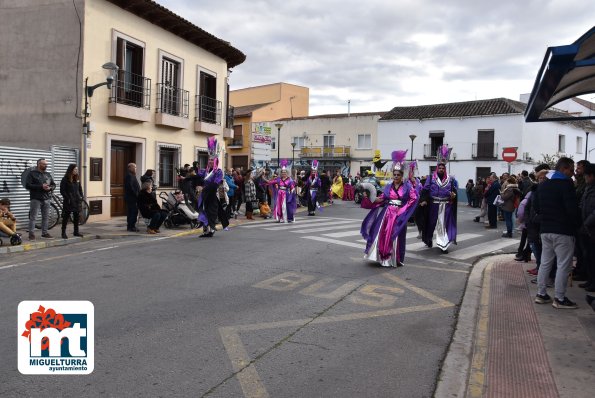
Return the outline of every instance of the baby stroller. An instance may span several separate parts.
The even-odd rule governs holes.
[[[162,200],[162,209],[168,212],[166,219],[164,221],[164,226],[167,228],[171,228],[183,225],[189,224],[191,228],[198,228],[199,225],[198,220],[198,213],[190,206],[185,201],[183,193],[179,191],[161,192],[159,196]]]

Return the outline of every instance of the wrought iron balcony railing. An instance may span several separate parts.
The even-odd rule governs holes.
[[[472,159],[498,159],[498,144],[493,142],[489,143],[472,143]]]
[[[229,148],[242,148],[243,146],[243,138],[239,138],[241,139],[236,139],[230,140],[228,141],[227,146]]]
[[[205,122],[212,124],[221,125],[221,121],[222,105],[221,101],[201,95],[196,95],[196,114],[195,121]]]
[[[156,113],[164,113],[185,118],[189,118],[189,91],[170,86],[169,84],[157,83],[157,104]]]
[[[431,144],[424,144],[424,154],[423,152],[424,159],[436,159],[437,149],[437,147],[435,145]]]
[[[146,109],[150,109],[151,87],[151,79],[147,78],[143,76],[128,72],[124,70],[118,70],[116,73],[116,78],[112,86],[111,94],[109,101],[113,103],[117,103]]]
[[[299,156],[306,158],[312,157],[313,158],[350,158],[350,146],[335,146],[333,147],[303,147],[300,149]]]

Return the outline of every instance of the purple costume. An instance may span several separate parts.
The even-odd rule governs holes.
[[[456,244],[457,227],[456,222],[456,199],[451,199],[451,193],[456,193],[458,188],[458,184],[456,180],[450,176],[445,172],[441,180],[435,171],[432,176],[428,177],[422,191],[422,200],[428,203],[426,207],[425,225],[422,231],[422,240],[428,247],[432,247],[432,242],[434,231],[436,231],[436,244],[441,250],[446,251],[451,243]]]
[[[310,215],[314,215],[317,208],[320,208],[317,197],[318,196],[318,192],[321,188],[321,180],[316,172],[312,172],[310,176],[306,180],[304,185],[304,189],[306,193],[306,197],[308,202],[308,211]]]
[[[383,266],[396,266],[403,263],[405,252],[407,225],[408,220],[415,210],[418,200],[418,192],[409,181],[404,181],[396,191],[392,183],[386,186],[383,193],[372,203],[367,197],[362,200],[362,207],[371,209],[362,224],[360,232],[366,241],[365,258],[378,262]]]
[[[274,205],[273,214],[275,220],[279,222],[294,222],[294,216],[297,205],[295,190],[295,182],[289,177],[283,180],[280,176],[275,179],[270,181],[269,184],[273,186],[274,202],[273,200]]]

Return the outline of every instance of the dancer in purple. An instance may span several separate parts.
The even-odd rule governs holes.
[[[318,166],[318,161],[313,159],[311,167],[311,171],[309,175],[306,179],[304,184],[305,196],[307,200],[308,212],[308,216],[315,216],[316,209],[320,208],[318,201],[318,192],[321,187],[321,181],[319,177],[317,172]]]
[[[438,162],[437,168],[433,175],[427,177],[426,181],[421,193],[420,206],[425,207],[425,223],[422,233],[422,240],[430,249],[432,245],[434,230],[436,233],[436,246],[444,253],[448,253],[448,248],[452,242],[456,245],[457,227],[457,222],[456,218],[457,206],[456,198],[457,194],[458,184],[455,178],[447,174],[446,167],[451,151],[446,145],[442,145],[438,150],[437,158]]]
[[[285,222],[294,223],[294,216],[297,205],[297,196],[295,190],[295,183],[288,175],[286,160],[282,160],[280,176],[270,181],[269,184],[273,186],[274,202],[273,217],[278,222]]]
[[[199,237],[211,237],[215,234],[216,228],[216,224],[220,203],[217,195],[219,186],[223,179],[223,172],[218,166],[218,159],[219,149],[217,141],[214,137],[209,137],[208,140],[209,161],[206,169],[199,172],[198,175],[204,177],[203,184],[203,188],[198,200],[197,208],[199,213],[198,220],[203,227],[203,234]]]
[[[386,267],[399,267],[404,265],[407,225],[408,221],[417,206],[418,196],[417,192],[409,180],[404,178],[406,163],[404,161],[407,151],[394,151],[392,155],[393,163],[393,182],[386,185],[382,194],[372,203],[366,196],[362,201],[362,207],[371,209],[362,224],[360,232],[367,242],[364,258],[377,262]]]

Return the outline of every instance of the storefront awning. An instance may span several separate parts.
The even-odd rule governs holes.
[[[577,120],[595,119],[595,115],[575,117],[569,114],[551,114],[546,112],[550,107],[564,100],[586,94],[595,93],[595,26],[577,40],[573,44],[548,48],[531,93],[525,113],[526,122]]]

